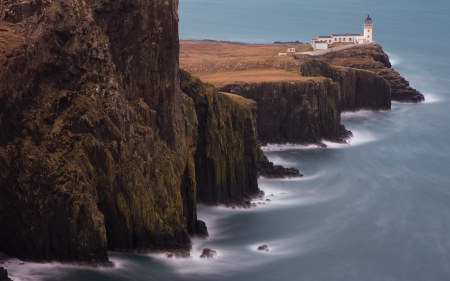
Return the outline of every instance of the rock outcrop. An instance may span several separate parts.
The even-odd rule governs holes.
[[[6,269],[2,267],[0,267],[0,281],[13,281],[8,277],[8,273]]]
[[[190,249],[188,233],[195,234],[198,226],[203,226],[196,219],[196,187],[194,157],[197,129],[197,120],[192,100],[180,91],[178,57],[179,53],[177,1],[149,1],[69,0],[9,1],[3,0],[0,4],[0,37],[6,44],[0,44],[0,202],[0,250],[25,260],[94,263],[108,264],[107,250],[130,251],[143,251],[165,249]]]
[[[319,57],[319,58],[332,64],[336,63],[343,66],[358,69],[363,69],[374,73],[387,80],[391,87],[391,96],[392,100],[404,102],[420,102],[424,100],[424,96],[418,91],[410,86],[408,81],[392,68],[392,66],[389,60],[389,56],[385,53],[380,45],[375,44],[367,46],[347,49],[341,51],[329,53]]]
[[[182,69],[180,73],[181,81],[181,90],[193,99],[199,124],[198,128],[197,149],[195,156],[195,167],[197,178],[197,201],[208,204],[227,204],[236,203],[257,195],[259,191],[257,180],[257,164],[261,161],[267,161],[260,147],[256,130],[256,105],[254,101],[230,94],[220,93],[213,85],[201,82],[198,78],[192,76]]]
[[[349,67],[335,67],[324,61],[319,59],[307,58],[299,59],[300,63],[300,73],[304,76],[323,76],[331,79],[339,84],[341,95],[340,103],[342,111],[350,111],[363,109],[378,110],[391,108],[391,89],[389,83],[384,79],[375,73],[365,70],[357,69]]]
[[[262,161],[258,163],[258,169],[259,175],[263,176],[267,178],[286,178],[303,177],[303,174],[300,173],[298,169],[292,167],[290,168],[286,168],[280,165],[276,165],[275,166],[273,162],[266,161]]]
[[[323,138],[335,141],[342,141],[349,136],[349,133],[340,122],[341,95],[338,83],[326,78],[316,78],[309,81],[289,82],[240,83],[226,85],[219,90],[239,95],[257,102],[257,129],[260,140],[265,143],[281,143],[285,142],[300,143],[319,143]]]
[[[425,100],[425,96],[415,89],[410,86],[408,81],[398,73],[398,72],[391,68],[384,68],[376,73],[387,80],[391,86],[391,90],[392,100],[403,102],[421,102]]]

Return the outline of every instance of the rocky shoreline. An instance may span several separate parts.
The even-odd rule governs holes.
[[[197,219],[197,203],[247,208],[271,202],[258,188],[258,176],[273,178],[302,177],[297,168],[284,168],[269,161],[261,149],[261,142],[321,144],[322,139],[344,142],[351,134],[341,123],[340,115],[343,111],[363,109],[388,110],[394,98],[405,101],[421,101],[421,94],[410,88],[408,82],[391,70],[389,60],[379,46],[359,54],[349,50],[331,57],[315,58],[303,57],[278,59],[271,54],[262,61],[225,61],[229,65],[217,69],[223,71],[239,71],[237,77],[249,77],[250,81],[221,81],[220,88],[205,82],[180,69],[180,44],[178,34],[178,1],[148,1],[130,0],[122,5],[112,5],[109,0],[61,1],[37,1],[6,1],[0,8],[0,39],[6,43],[0,46],[0,194],[0,251],[27,261],[45,262],[56,261],[65,263],[112,266],[107,251],[138,252],[188,252],[192,247],[191,236],[208,236],[206,224]],[[201,78],[211,77],[220,80],[222,75],[212,71]],[[360,58],[372,58],[368,64],[361,64]],[[213,250],[209,249],[203,255],[214,256]]]

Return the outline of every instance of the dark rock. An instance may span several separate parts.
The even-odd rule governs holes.
[[[268,245],[263,245],[258,247],[258,251],[269,251],[269,249]]]
[[[213,258],[217,256],[217,251],[207,248],[204,248],[202,253],[200,257],[201,258]]]
[[[267,202],[271,202],[271,199],[266,199]]]
[[[188,234],[196,234],[198,225],[196,210],[196,191],[194,155],[197,141],[197,119],[192,100],[180,91],[178,58],[179,52],[177,1],[148,1],[130,0],[114,3],[108,0],[58,1],[1,1],[0,14],[1,42],[6,38],[7,46],[0,45],[0,251],[27,260],[108,264],[108,249],[117,251],[180,250],[188,250],[191,246]]]
[[[258,167],[259,175],[269,178],[286,178],[303,177],[303,174],[300,173],[298,169],[294,168],[285,168],[279,165],[274,165],[273,162],[269,162],[266,158],[265,161],[261,161],[258,163]]]
[[[392,99],[396,101],[407,102],[420,102],[425,100],[424,96],[418,91],[410,86],[408,81],[398,73],[398,72],[391,68],[385,68],[378,72],[378,74],[389,82],[391,89]]]
[[[387,110],[391,108],[391,91],[389,83],[380,76],[373,72],[355,68],[350,68],[336,67],[330,64],[320,57],[315,58],[308,58],[300,60],[300,71],[303,76],[323,76],[331,79],[339,85],[339,97],[337,100],[337,108],[339,115],[343,111],[351,111],[363,109],[380,110]],[[348,131],[338,123],[333,124],[337,126],[332,135],[324,135],[323,137],[334,141],[345,140]],[[330,126],[328,120],[324,126]]]
[[[167,253],[167,258],[173,258],[174,256],[174,254],[172,253]]]
[[[233,203],[238,203],[243,200],[252,198],[259,193],[257,178],[257,162],[265,157],[260,147],[256,131],[256,102],[231,94],[221,93],[210,84],[203,83],[197,78],[192,76],[185,71],[180,70],[181,84],[181,90],[193,99],[199,124],[198,128],[197,149],[195,156],[195,164],[197,184],[197,200],[203,203],[216,205],[221,204],[229,205]]]
[[[8,273],[6,269],[2,267],[0,267],[0,281],[13,281],[9,278],[8,277]]]
[[[322,138],[331,139],[339,139],[342,129],[340,122],[341,104],[340,85],[330,79],[322,78],[321,79],[298,82],[275,82],[253,83],[239,83],[226,85],[221,88],[222,91],[233,93],[257,101],[257,128],[259,140],[264,143],[298,143],[302,144],[319,142]]]
[[[178,258],[186,259],[191,257],[190,254],[191,253],[182,253],[176,256]]]
[[[197,235],[203,237],[207,237],[209,236],[206,224],[202,221],[201,220],[197,220]]]
[[[408,81],[392,68],[388,55],[383,51],[381,46],[377,44],[374,45],[348,49],[341,51],[329,53],[320,57],[331,63],[335,58],[350,58],[342,65],[356,69],[369,70],[377,74],[388,82],[391,88],[391,96],[392,100],[404,102],[420,102],[424,100],[424,96],[418,91],[410,86]],[[363,58],[365,63],[353,63],[352,58]],[[355,110],[347,105],[343,110]],[[367,83],[365,78],[361,85]],[[370,87],[362,90],[367,91]],[[325,77],[331,78],[329,75]],[[377,97],[372,94],[372,97]],[[346,91],[344,87],[344,92]]]

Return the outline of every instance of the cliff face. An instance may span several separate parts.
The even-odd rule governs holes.
[[[331,65],[322,59],[316,59],[309,57],[299,57],[298,62],[300,75],[311,77],[309,81],[305,77],[305,81],[289,82],[235,83],[221,87],[222,91],[234,93],[256,101],[258,106],[257,115],[258,120],[257,124],[259,138],[264,142],[318,143],[323,139],[342,141],[351,134],[340,123],[340,115],[342,111],[350,110],[369,109],[373,110],[390,109],[391,105],[391,87],[388,81],[376,73],[367,70]],[[383,65],[389,63],[388,57],[379,53],[378,61],[373,63]]]
[[[318,142],[323,138],[340,141],[347,136],[348,132],[340,123],[340,102],[341,98],[340,94],[339,85],[330,79],[316,79],[311,81],[287,82],[243,83],[231,84],[224,86],[221,90],[242,96],[256,101],[258,106],[257,113],[257,121],[258,135],[261,141],[266,142],[280,142],[313,143]]]
[[[406,102],[420,102],[424,100],[424,96],[418,91],[410,86],[408,81],[392,68],[388,55],[383,50],[380,45],[374,45],[356,48],[352,48],[336,52],[329,53],[320,57],[320,59],[324,60],[332,64],[336,63],[343,66],[355,69],[364,69],[376,74],[388,81],[391,88],[391,96],[392,100]]]
[[[239,203],[259,193],[257,181],[257,164],[261,161],[267,161],[260,147],[256,130],[256,102],[234,95],[218,92],[214,86],[204,83],[184,71],[180,71],[181,75],[181,87],[184,93],[193,99],[199,123],[198,132],[197,151],[195,155],[195,166],[197,178],[197,198],[199,202],[210,204],[222,204]]]
[[[0,6],[0,36],[8,42],[0,47],[0,199],[0,251],[22,258],[41,261],[50,260],[102,263],[107,261],[107,250],[150,250],[191,247],[187,231],[194,234],[198,225],[195,210],[195,179],[194,158],[197,129],[196,116],[191,99],[181,93],[179,86],[178,57],[179,51],[177,1],[148,1],[128,0],[112,2],[108,0],[12,1],[2,0]]]
[[[342,111],[349,110],[369,109],[373,110],[386,109],[391,109],[391,89],[389,83],[384,79],[378,75],[372,72],[364,70],[345,67],[336,67],[332,66],[326,62],[318,59],[307,58],[301,60],[300,69],[301,76],[323,76],[329,78],[338,83],[340,87],[341,97],[340,103]]]

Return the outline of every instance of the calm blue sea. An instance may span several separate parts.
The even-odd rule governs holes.
[[[188,260],[169,260],[163,256],[111,253],[111,258],[118,266],[114,269],[96,269],[64,266],[56,264],[41,265],[28,263],[24,265],[11,264],[7,265],[16,280],[72,280],[77,281],[112,280],[259,280],[364,281],[373,280],[412,281],[416,280],[431,281],[450,280],[450,35],[450,2],[441,0],[220,0],[180,0],[180,38],[185,39],[210,39],[253,42],[296,41],[307,42],[318,34],[325,35],[344,32],[357,33],[361,31],[364,19],[369,13],[373,20],[373,37],[389,55],[394,66],[413,86],[426,95],[426,102],[421,104],[393,104],[391,111],[375,112],[364,111],[343,114],[343,124],[355,133],[350,145],[331,144],[325,149],[311,147],[281,146],[274,145],[266,147],[266,155],[276,163],[299,168],[305,175],[304,179],[288,180],[260,180],[260,186],[272,201],[251,210],[232,210],[219,207],[199,207],[199,218],[207,222],[211,236],[208,240],[194,240],[193,258]],[[198,257],[204,246],[218,250],[218,258],[204,261]],[[269,246],[270,252],[259,252],[255,249],[264,243]]]

